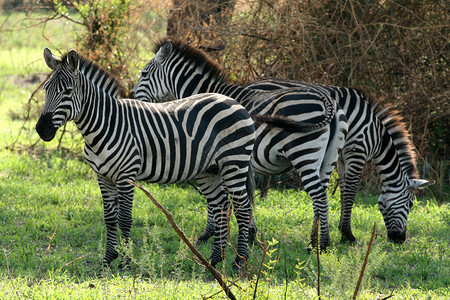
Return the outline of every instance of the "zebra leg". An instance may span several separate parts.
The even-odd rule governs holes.
[[[320,136],[314,136],[314,143],[304,143],[301,148],[294,146],[285,150],[285,155],[291,162],[294,168],[298,173],[301,179],[302,184],[305,190],[312,199],[313,204],[314,218],[310,239],[310,246],[314,248],[317,243],[317,238],[316,222],[319,221],[320,229],[320,239],[319,244],[322,251],[325,251],[330,244],[330,239],[328,217],[328,199],[326,190],[322,184],[320,176],[320,170],[326,149],[326,144],[329,138],[329,134],[328,131],[320,131]],[[304,154],[300,149],[317,149],[312,157],[309,157],[308,153]],[[318,156],[321,160],[317,160]],[[320,146],[321,143],[325,145]]]
[[[212,252],[210,258],[212,267],[214,267],[224,259],[228,233],[227,214],[230,207],[230,202],[228,201],[228,197],[223,188],[221,178],[218,174],[214,174],[205,172],[196,176],[199,187],[207,201],[208,205],[211,209],[216,226],[214,232],[214,240],[212,246]]]
[[[255,222],[255,219],[252,213],[251,220],[251,221],[249,229],[248,238],[248,243],[252,245],[255,240],[257,232],[257,226]]]
[[[118,214],[118,193],[115,185],[109,181],[102,177],[98,175],[97,177],[99,186],[101,191],[102,195],[104,210],[104,218],[107,231],[107,236],[106,251],[105,255],[103,259],[103,267],[109,267],[112,261],[118,257],[118,253],[116,249],[118,244],[117,234]]]
[[[340,176],[341,196],[341,213],[339,225],[339,229],[342,235],[341,240],[342,243],[347,242],[353,243],[357,241],[355,237],[352,232],[351,225],[351,217],[352,209],[357,190],[357,188],[362,170],[362,166],[356,163],[346,163],[342,161],[338,161],[338,172]]]
[[[119,196],[118,217],[118,224],[122,234],[122,238],[125,244],[128,244],[132,225],[132,208],[134,192],[134,187],[124,180],[119,180],[116,184]],[[124,256],[119,266],[119,270],[129,266],[130,262],[130,258],[128,256]]]
[[[249,169],[247,162],[237,161],[227,161],[223,166],[221,170],[223,182],[231,198],[235,215],[239,230],[236,257],[232,270],[239,271],[244,267],[249,256],[248,251],[248,237],[249,229],[252,213],[252,208],[247,189],[247,180]]]
[[[214,215],[212,209],[209,204],[208,206],[207,204],[208,215],[207,213],[207,222],[206,227],[202,234],[200,236],[195,243],[196,245],[200,245],[206,243],[214,234],[216,225],[215,227]],[[248,235],[248,243],[251,244],[253,243],[256,237],[257,232],[257,228],[254,217],[252,214],[251,222]]]
[[[318,168],[313,165],[304,164],[305,157],[294,158],[296,154],[292,154],[290,160],[300,176],[303,185],[305,190],[310,196],[313,202],[314,219],[310,239],[310,246],[314,248],[317,243],[317,238],[316,222],[319,221],[320,229],[320,240],[319,244],[322,251],[325,251],[330,244],[330,239],[328,217],[328,200],[326,190],[322,185]]]
[[[207,222],[206,227],[202,234],[201,235],[194,244],[198,245],[203,244],[207,242],[212,235],[213,237],[215,230],[215,224],[213,211],[210,205],[208,203],[207,206]]]
[[[326,190],[322,187],[316,187],[318,186],[307,189],[305,186],[305,189],[310,196],[312,197],[313,201],[314,220],[311,233],[310,240],[310,247],[315,248],[317,241],[317,222],[319,222],[320,233],[319,244],[321,251],[325,251],[330,244],[329,226],[328,219],[328,199],[326,194]]]

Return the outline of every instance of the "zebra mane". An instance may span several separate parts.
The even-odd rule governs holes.
[[[418,171],[416,165],[416,155],[415,148],[411,141],[410,136],[406,128],[403,118],[398,111],[391,104],[387,103],[381,99],[377,99],[365,92],[361,91],[361,89],[355,89],[365,97],[375,114],[384,126],[391,137],[398,154],[401,165],[411,179],[418,179],[419,177]]]
[[[194,47],[188,43],[177,39],[171,39],[173,46],[173,51],[189,61],[202,68],[205,73],[209,73],[212,77],[219,81],[224,81],[224,75],[221,66],[210,58],[201,50]],[[163,44],[169,40],[167,37],[158,41],[155,45],[153,51],[156,54]]]
[[[119,79],[110,72],[105,69],[97,63],[86,58],[80,54],[78,54],[79,58],[79,70],[90,80],[95,84],[101,83],[110,94],[114,96],[123,98],[127,96],[126,89],[122,85]],[[64,53],[61,58],[63,65],[67,66],[67,59],[68,53]]]

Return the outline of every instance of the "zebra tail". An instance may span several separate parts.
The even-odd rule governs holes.
[[[254,200],[255,186],[254,173],[253,168],[251,163],[249,163],[248,176],[247,174],[246,187],[248,196],[252,206],[254,206]]]
[[[300,121],[295,121],[284,116],[280,115],[273,115],[275,116],[267,115],[251,115],[254,122],[257,125],[267,124],[269,129],[272,128],[279,128],[285,130],[299,132],[308,132],[319,129],[329,124],[334,117],[334,114],[327,111],[327,115],[325,119],[319,123],[313,124]]]

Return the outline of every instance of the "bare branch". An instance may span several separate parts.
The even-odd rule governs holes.
[[[364,274],[365,270],[368,260],[368,258],[372,244],[374,239],[376,227],[376,223],[374,222],[371,236],[366,253],[364,260],[356,287],[354,292],[353,299],[355,300],[357,296]]]

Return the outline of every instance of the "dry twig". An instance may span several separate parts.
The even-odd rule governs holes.
[[[321,299],[320,288],[320,262],[319,243],[319,239],[318,235],[319,227],[319,220],[318,218],[315,225],[316,227],[316,247],[317,263],[318,267],[317,282],[317,290],[318,298]]]
[[[354,292],[353,299],[356,299],[360,286],[362,279],[364,275],[365,270],[368,260],[368,258],[372,244],[375,234],[376,225],[374,222],[373,227],[371,237],[369,241],[368,247],[366,253],[363,264],[361,270],[359,278]]]
[[[50,238],[50,240],[45,253],[44,256],[45,257],[50,249],[51,248],[51,244],[56,234],[57,230],[59,226],[60,225],[57,225],[54,231],[54,232]],[[35,277],[36,279],[39,272],[44,261],[43,259],[40,264],[35,273]],[[38,281],[39,284],[42,279]]]

